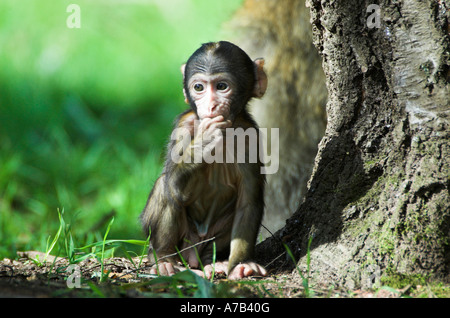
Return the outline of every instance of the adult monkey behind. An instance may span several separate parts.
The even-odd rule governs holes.
[[[246,110],[247,104],[252,97],[262,98],[267,88],[267,78],[263,68],[264,60],[259,59],[252,61],[246,53],[232,43],[222,42],[203,44],[181,68],[184,79],[184,93],[186,102],[192,107],[178,117],[169,147],[163,172],[156,182],[141,216],[144,229],[150,236],[153,251],[149,250],[149,258],[153,258],[154,251],[158,259],[174,253],[196,243],[215,238],[216,256],[220,261],[216,263],[214,273],[227,272],[229,279],[237,279],[252,275],[266,275],[266,270],[261,266],[251,261],[264,209],[264,201],[263,197],[265,177],[261,172],[262,163],[258,160],[255,164],[249,162],[249,139],[245,142],[246,163],[224,163],[199,161],[195,159],[197,150],[203,154],[206,149],[218,149],[227,142],[223,131],[228,128],[257,129],[257,124]],[[213,242],[209,241],[196,247],[198,254],[192,248],[182,252],[182,256],[192,269],[199,268],[199,259],[205,267],[204,272],[209,279],[212,274]],[[163,275],[170,275],[181,269],[178,256],[172,256],[159,261],[158,270]],[[182,160],[174,161],[173,154],[179,155]],[[190,138],[186,146],[186,134]],[[155,266],[151,272],[157,273]]]

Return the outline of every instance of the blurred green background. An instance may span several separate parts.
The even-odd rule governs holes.
[[[207,0],[73,0],[69,1],[39,0],[1,0],[0,5],[0,257],[15,257],[17,250],[36,250],[45,251],[49,237],[53,237],[59,226],[58,211],[64,211],[65,222],[69,224],[79,246],[102,238],[105,228],[114,214],[115,220],[108,237],[118,239],[144,239],[138,219],[153,183],[161,171],[165,145],[175,116],[185,108],[182,93],[180,66],[201,43],[219,40],[221,26],[241,4],[242,0],[215,1]],[[76,3],[81,9],[81,28],[69,29],[65,21],[72,14],[65,11],[70,3]]]

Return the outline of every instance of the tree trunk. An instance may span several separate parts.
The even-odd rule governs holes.
[[[314,43],[322,57],[329,95],[327,107],[328,123],[325,135],[320,144],[305,199],[283,229],[271,240],[267,240],[258,246],[260,254],[275,256],[283,251],[282,247],[275,249],[272,245],[279,239],[284,240],[294,254],[300,258],[299,265],[305,266],[308,240],[312,236],[310,272],[311,278],[321,282],[351,287],[373,287],[374,283],[385,283],[394,278],[428,277],[448,280],[450,271],[449,128],[449,67],[448,6],[445,1],[431,0],[378,1],[378,6],[371,6],[372,0],[331,1],[309,0]]]

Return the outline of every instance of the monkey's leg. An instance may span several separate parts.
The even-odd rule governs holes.
[[[152,249],[149,249],[149,259],[156,262],[158,259],[163,258],[160,264],[171,262],[172,266],[161,267],[161,272],[171,272],[179,259],[177,255],[166,258],[166,256],[177,253],[177,246],[186,232],[187,222],[185,214],[180,206],[175,204],[174,200],[168,195],[169,191],[165,191],[165,177],[164,173],[156,182],[148,200],[147,204],[141,216],[141,220],[145,230],[150,237]],[[156,260],[153,258],[156,253]]]
[[[239,190],[236,212],[232,230],[232,237],[230,245],[230,254],[228,266],[228,277],[231,279],[237,279],[253,275],[266,275],[266,270],[261,266],[251,261],[253,256],[256,239],[261,223],[264,207],[263,191],[264,189],[264,177],[258,173],[260,166],[256,164],[241,164],[239,168],[243,175],[241,184]]]

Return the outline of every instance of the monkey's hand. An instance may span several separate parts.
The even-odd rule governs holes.
[[[232,124],[230,120],[225,120],[224,116],[220,115],[212,118],[207,117],[202,119],[197,129],[197,136],[200,136],[200,133],[203,137],[203,139],[209,139],[206,137],[213,136],[218,132],[216,131],[221,131],[227,128],[231,127]]]
[[[231,120],[227,120],[221,115],[211,118],[203,118],[197,128],[194,143],[194,147],[199,147],[202,149],[207,148],[213,148],[217,146],[223,142],[224,130],[232,126]]]

